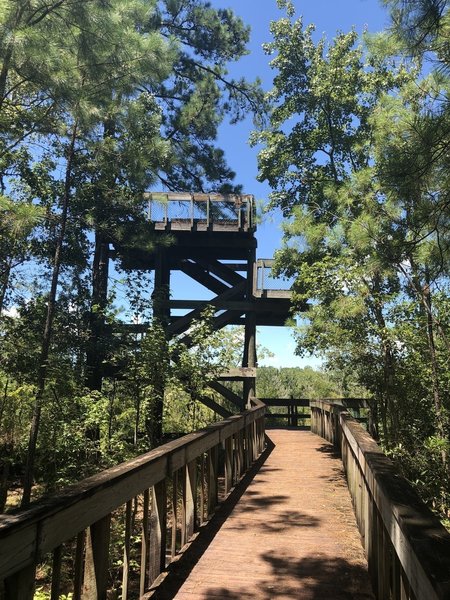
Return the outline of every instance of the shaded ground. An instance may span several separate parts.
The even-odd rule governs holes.
[[[243,600],[254,598],[263,600],[300,598],[304,600],[373,600],[366,564],[340,460],[335,456],[330,445],[310,432],[287,430],[270,430],[269,435],[272,443],[253,472],[246,477],[243,487],[235,491],[210,524],[203,530],[186,555],[171,566],[169,575],[151,597],[156,600],[204,600],[208,599]]]

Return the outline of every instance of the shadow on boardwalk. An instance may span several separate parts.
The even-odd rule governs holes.
[[[358,534],[348,538],[348,525],[353,516],[340,461],[330,445],[307,433],[298,438],[295,431],[289,435],[273,432],[276,446],[269,438],[266,450],[208,524],[204,527],[185,553],[169,567],[165,579],[151,595],[152,600],[246,600],[252,598],[260,600],[285,600],[299,598],[303,600],[373,600]],[[209,549],[212,544],[217,548],[213,557]]]
[[[257,598],[261,600],[269,600],[273,598],[312,600],[373,600],[373,596],[369,589],[367,593],[361,592],[361,581],[367,577],[367,571],[363,568],[341,559],[335,559],[331,560],[325,557],[312,556],[297,560],[292,557],[279,557],[267,554],[262,557],[271,567],[271,575],[259,582],[257,597],[254,591],[247,591],[244,585],[238,590],[231,591],[223,587],[216,587],[212,586],[202,593],[200,597],[205,599],[238,600],[247,600]]]
[[[179,559],[169,565],[163,582],[151,593],[151,600],[170,600],[174,598],[194,567],[203,555],[245,492],[253,480],[256,474],[261,472],[263,468],[268,472],[278,470],[274,467],[263,467],[275,447],[270,438],[266,437],[266,448],[259,458],[234,489],[223,504],[219,508],[212,518],[200,531],[198,536],[189,545],[188,552],[181,555]],[[278,496],[253,498],[254,508],[263,509],[284,501],[286,497],[278,494]]]

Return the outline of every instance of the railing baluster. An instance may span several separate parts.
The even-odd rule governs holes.
[[[62,546],[58,546],[53,552],[52,571],[52,578],[50,600],[59,600],[61,577],[62,555]]]
[[[128,594],[129,577],[130,561],[131,539],[132,515],[132,508],[133,500],[129,500],[126,505],[125,518],[125,527],[124,550],[123,564],[122,585],[122,600],[127,600]]]
[[[251,435],[251,424],[245,427],[245,470],[248,470],[252,463],[252,458]]]
[[[78,533],[76,540],[76,544],[74,564],[74,581],[73,600],[81,600],[83,581],[83,567],[84,557],[85,543],[86,531],[81,531],[83,532]]]
[[[206,486],[206,480],[205,482],[206,475],[206,471],[205,464],[206,462],[204,453],[202,453],[200,459],[200,486],[199,509],[198,522],[200,526],[204,523],[205,519],[205,508]]]
[[[172,517],[171,540],[171,556],[172,560],[175,556],[177,551],[177,531],[178,509],[178,471],[175,471],[172,476],[172,496],[171,507]]]
[[[209,519],[212,515],[217,505],[218,495],[217,481],[218,471],[218,447],[216,446],[210,448],[207,454],[207,466],[208,488],[208,492],[207,513]]]
[[[34,563],[24,568],[8,578],[4,580],[5,594],[5,598],[8,600],[32,600],[34,596],[35,584],[35,577],[36,569]]]
[[[147,566],[149,547],[149,491],[147,488],[143,494],[143,517],[142,522],[141,545],[140,577],[140,596],[144,595],[146,588],[146,580]]]
[[[196,468],[197,470],[196,459],[184,466],[184,479],[185,483],[184,490],[185,533],[185,543],[187,543],[192,536],[194,532],[196,516]]]
[[[149,576],[149,584],[151,585],[159,575],[165,569],[166,551],[166,537],[167,527],[166,529],[167,505],[166,481],[162,480],[153,487],[152,494],[152,507],[150,520],[151,524],[150,543]]]
[[[111,515],[107,515],[89,527],[86,536],[86,544],[85,561],[84,578],[82,596],[82,600],[106,600],[107,592],[109,557],[110,527]]]
[[[233,484],[233,437],[231,436],[225,440],[225,494],[229,494]]]

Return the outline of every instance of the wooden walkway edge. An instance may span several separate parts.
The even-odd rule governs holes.
[[[373,600],[367,568],[340,459],[336,457],[330,444],[310,432],[290,430],[268,430],[269,446],[262,458],[200,534],[186,554],[172,564],[164,581],[150,596],[154,600],[205,600],[210,599],[233,600],[262,599],[343,600]]]

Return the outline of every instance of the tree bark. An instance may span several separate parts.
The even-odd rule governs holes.
[[[445,441],[445,426],[443,420],[443,405],[440,391],[439,374],[439,368],[436,349],[434,329],[434,324],[432,308],[432,298],[431,294],[429,273],[426,271],[426,280],[423,289],[423,299],[426,306],[427,332],[427,336],[428,348],[430,357],[431,375],[433,391],[433,400],[435,412],[436,432],[441,439]],[[442,450],[441,456],[444,466],[447,466],[448,459],[446,450]]]
[[[86,383],[90,390],[101,391],[103,378],[103,366],[106,358],[104,338],[105,330],[105,313],[107,306],[109,263],[109,243],[104,237],[102,233],[98,229],[95,233],[95,247],[93,265],[92,290],[92,295],[90,319],[90,334],[89,345],[86,359],[87,363]]]
[[[78,132],[77,122],[74,123],[69,147],[66,166],[60,230],[57,240],[54,257],[51,284],[48,300],[46,319],[42,339],[37,379],[37,387],[32,418],[30,429],[27,460],[24,477],[21,507],[26,507],[30,502],[34,473],[37,443],[39,432],[42,407],[47,376],[49,354],[52,335],[52,329],[56,307],[56,298],[62,258],[62,250],[65,237],[67,222],[71,188],[72,166],[75,153],[75,148]]]
[[[385,442],[388,448],[396,440],[398,429],[398,417],[396,409],[394,405],[394,377],[395,365],[392,344],[386,334],[386,324],[383,312],[380,298],[381,292],[381,284],[379,276],[375,275],[373,282],[373,288],[372,292],[374,298],[372,307],[376,322],[380,332],[383,355],[383,379],[379,405]],[[391,426],[388,425],[390,420]]]
[[[11,266],[9,262],[5,267],[1,277],[0,288],[0,317],[2,313],[7,290],[8,290],[9,283],[11,271]]]

